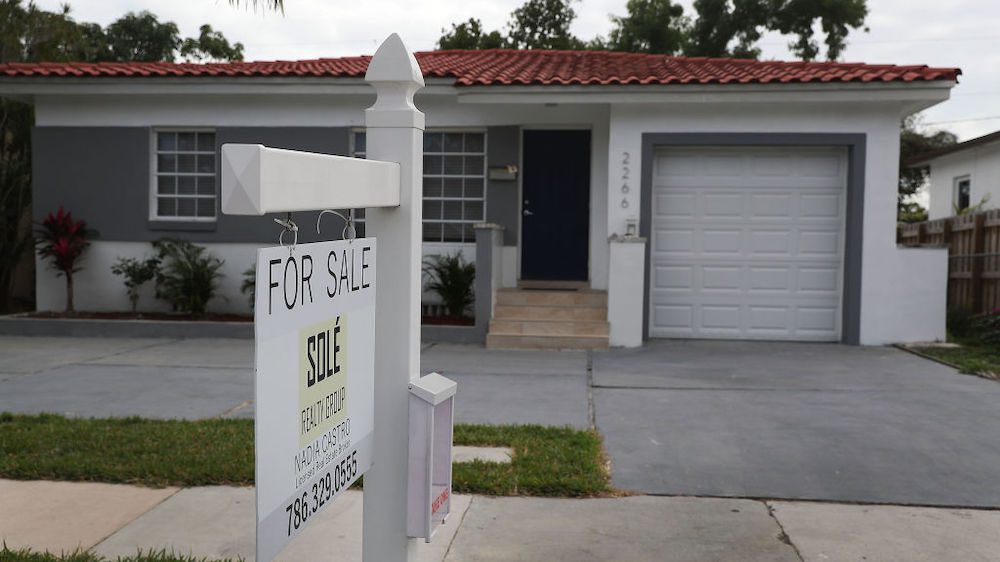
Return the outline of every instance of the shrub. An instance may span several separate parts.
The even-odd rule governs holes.
[[[156,276],[156,297],[168,301],[175,310],[198,316],[205,313],[208,303],[215,295],[218,285],[218,280],[224,275],[218,271],[224,262],[206,253],[206,248],[183,240],[163,239],[152,243],[162,264]]]
[[[242,281],[240,289],[241,293],[248,296],[249,304],[252,311],[255,306],[255,287],[256,265],[254,264],[242,273]]]
[[[134,258],[126,258],[118,257],[111,269],[115,275],[123,276],[131,306],[132,312],[136,312],[139,298],[139,291],[142,285],[156,277],[160,263],[159,257],[145,258],[141,260]]]
[[[981,342],[987,344],[995,344],[1000,345],[1000,307],[978,316],[973,321],[973,326],[975,333],[975,337]]]
[[[75,221],[70,212],[65,212],[61,206],[56,213],[49,212],[37,231],[37,238],[36,242],[39,255],[52,260],[52,268],[56,270],[58,275],[66,276],[66,312],[74,312],[73,285],[73,275],[82,269],[78,263],[84,251],[90,244],[89,238],[93,236],[96,232],[87,228],[85,221]]]
[[[438,255],[430,256],[424,261],[423,272],[428,279],[427,290],[434,292],[440,297],[450,316],[464,316],[466,308],[474,301],[473,290],[473,285],[475,278],[475,264],[466,262],[460,253],[452,255]]]
[[[948,334],[951,338],[962,339],[970,337],[973,333],[973,315],[971,311],[967,309],[952,309],[947,312],[946,325]]]

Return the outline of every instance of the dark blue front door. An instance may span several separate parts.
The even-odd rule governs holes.
[[[591,132],[587,130],[527,130],[523,132],[521,278],[527,280],[587,281],[588,275]]]

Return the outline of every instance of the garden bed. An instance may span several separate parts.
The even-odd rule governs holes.
[[[148,312],[92,312],[88,311],[71,313],[43,311],[44,312],[32,312],[22,315],[29,318],[66,319],[126,320],[162,321],[171,322],[253,322],[253,315],[239,314],[207,313],[202,315]]]
[[[1000,380],[1000,346],[969,341],[955,342],[956,345],[910,345],[903,348],[923,356],[950,366],[965,374],[970,374],[993,380]]]
[[[423,315],[421,318],[421,325],[444,326],[475,326],[475,319],[467,316],[459,316],[443,315],[439,316]]]

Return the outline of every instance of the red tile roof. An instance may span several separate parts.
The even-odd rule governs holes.
[[[501,85],[746,84],[791,83],[955,81],[961,69],[848,63],[760,61],[724,58],[680,57],[634,53],[586,51],[500,50],[452,50],[415,53],[425,77],[454,78],[456,86]],[[0,77],[356,77],[363,77],[371,56],[356,56],[330,59],[200,64],[196,63],[139,62],[121,63],[18,63],[0,64]]]

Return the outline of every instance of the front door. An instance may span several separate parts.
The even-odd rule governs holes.
[[[587,281],[588,275],[590,172],[591,133],[587,130],[526,130],[523,134],[522,185],[523,190],[522,209],[521,278],[527,280]]]

